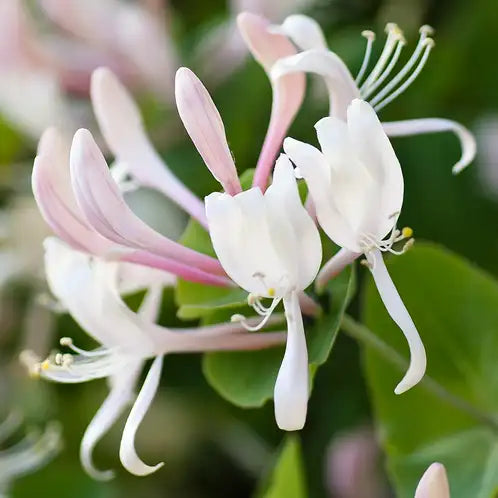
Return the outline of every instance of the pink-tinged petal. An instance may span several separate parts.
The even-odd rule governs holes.
[[[224,271],[218,261],[213,258],[188,248],[163,236],[151,228],[136,216],[127,205],[111,175],[105,160],[91,134],[88,130],[80,129],[74,136],[70,159],[73,188],[78,204],[92,227],[103,236],[126,247],[148,251],[165,258],[170,258],[210,273],[224,275]]]
[[[450,498],[450,491],[449,484],[445,468],[441,463],[432,463],[425,472],[418,485],[415,494],[415,498]]]
[[[421,119],[406,120],[393,122],[383,122],[382,124],[387,135],[391,137],[396,136],[404,136],[431,133],[448,132],[452,132],[456,135],[460,142],[462,151],[460,160],[453,166],[452,170],[453,174],[458,174],[474,160],[477,149],[476,140],[472,133],[462,125],[454,121],[440,118],[423,118]]]
[[[298,295],[300,308],[302,313],[307,316],[316,317],[321,314],[322,310],[321,306],[310,296],[303,291],[298,293]]]
[[[315,281],[315,286],[318,292],[322,291],[329,281],[339,274],[347,266],[357,259],[362,254],[353,252],[342,247],[321,269]]]
[[[91,82],[91,96],[93,108],[102,133],[110,149],[118,162],[124,163],[131,174],[141,185],[156,189],[172,200],[204,226],[207,225],[203,202],[186,187],[171,171],[163,161],[152,145],[146,133],[140,112],[132,97],[111,70],[104,68],[99,68],[93,72]]]
[[[175,87],[175,94],[178,111],[181,119],[187,131],[206,165],[217,181],[221,183],[226,193],[234,195],[240,192],[241,188],[234,162],[228,146],[224,126],[220,115],[207,90],[193,72],[186,68],[181,68],[176,72]]]
[[[300,107],[304,97],[305,87],[305,76],[300,72],[283,76],[275,80],[272,86],[273,98],[270,122],[254,176],[253,185],[265,190],[269,175],[282,145],[283,140],[289,127]],[[296,54],[296,50],[293,44],[283,35],[269,31],[270,25],[269,21],[257,15],[248,13],[241,13],[237,19],[239,29],[245,41],[255,58],[263,67],[268,75],[276,61],[281,58]]]
[[[43,134],[38,147],[38,155],[35,159],[32,176],[32,187],[34,196],[43,217],[52,230],[62,239],[74,248],[96,254],[104,254],[115,248],[115,244],[101,236],[89,226],[76,203],[72,190],[69,166],[69,149],[56,129],[50,128]]]

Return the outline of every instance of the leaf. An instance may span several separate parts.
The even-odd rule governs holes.
[[[266,351],[234,352],[225,352],[204,354],[203,369],[206,378],[212,387],[223,397],[235,405],[246,408],[253,407],[259,407],[273,397],[273,389],[283,355],[283,348],[274,348]],[[305,319],[305,327],[308,342],[310,366],[313,374],[318,366],[324,363],[329,355],[336,337],[342,317],[353,292],[354,284],[353,271],[348,267],[342,274],[331,282],[328,287],[328,299],[323,314],[316,320]]]
[[[284,444],[266,487],[266,491],[256,494],[262,498],[307,498],[307,494],[300,442],[297,436],[287,436]]]
[[[447,465],[452,498],[489,498],[498,496],[498,425],[491,415],[498,412],[498,377],[497,373],[498,331],[498,284],[492,278],[449,251],[430,244],[419,244],[405,255],[389,259],[389,271],[418,328],[427,350],[428,364],[427,374],[459,401],[449,401],[447,396],[435,395],[423,382],[398,398],[392,390],[403,373],[370,348],[365,350],[365,368],[375,412],[388,460],[388,469],[399,498],[412,497],[417,483],[425,469],[435,460]],[[373,284],[370,280],[366,289],[364,316],[366,325],[380,338],[406,357],[408,353],[406,343],[400,331],[388,316]]]
[[[213,309],[228,308],[233,308],[246,305],[247,295],[246,291],[236,288],[226,288],[206,285],[179,279],[175,292],[175,301],[179,308],[177,312],[177,316],[182,319],[196,319],[210,313]],[[186,246],[197,250],[208,255],[215,256],[209,236],[207,232],[199,223],[194,220],[190,220],[180,242]]]

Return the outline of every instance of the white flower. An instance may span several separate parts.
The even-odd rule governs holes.
[[[256,327],[249,326],[243,317],[237,316],[248,329],[255,330],[264,324],[280,301],[283,300],[288,326],[287,346],[274,389],[275,411],[276,420],[279,427],[286,430],[299,430],[305,424],[308,396],[308,362],[305,336],[298,296],[314,279],[321,263],[321,244],[317,228],[301,204],[291,163],[284,155],[276,163],[272,184],[263,195],[258,186],[232,196],[226,193],[213,193],[206,197],[206,210],[212,243],[219,260],[229,276],[241,287],[249,293],[249,302],[263,318],[261,324]],[[260,302],[260,298],[271,298],[273,303],[267,308]]]
[[[407,390],[420,381],[425,371],[426,363],[425,350],[412,319],[404,306],[383,262],[382,251],[398,254],[392,247],[394,243],[411,237],[412,229],[396,230],[396,224],[403,202],[403,178],[400,165],[389,141],[372,107],[364,101],[354,99],[347,111],[347,123],[335,117],[324,118],[315,125],[322,151],[288,137],[284,142],[284,150],[296,165],[307,184],[316,209],[318,221],[329,237],[354,259],[363,253],[366,257],[381,297],[391,317],[401,328],[407,339],[411,354],[411,363],[405,376],[395,390],[398,395]]]
[[[399,96],[413,83],[424,67],[435,42],[430,36],[434,30],[428,26],[421,26],[419,42],[409,60],[392,76],[398,65],[399,56],[406,42],[402,32],[396,24],[390,23],[386,25],[387,39],[380,56],[367,75],[375,34],[370,31],[365,31],[361,34],[367,39],[365,58],[355,80],[343,60],[327,48],[325,38],[318,24],[312,19],[303,15],[291,15],[281,25],[271,28],[272,32],[283,34],[289,37],[302,52],[298,54],[282,58],[273,65],[271,72],[272,78],[276,80],[291,73],[302,72],[314,73],[323,77],[329,93],[330,107],[330,115],[345,120],[348,106],[354,98],[360,98],[369,102],[375,110],[379,111]],[[460,140],[462,148],[462,158],[453,166],[453,172],[458,173],[473,161],[476,151],[476,144],[473,135],[464,127],[458,123],[446,119],[434,118],[408,120],[382,123],[388,136],[399,136],[448,131],[454,132]]]
[[[101,346],[88,352],[74,345],[70,338],[61,338],[61,345],[70,349],[75,354],[55,353],[41,363],[32,353],[23,352],[22,359],[33,375],[64,383],[78,383],[100,378],[109,378],[110,393],[88,427],[82,440],[80,455],[83,466],[88,473],[98,479],[110,479],[113,472],[96,470],[92,462],[92,451],[97,443],[133,400],[135,386],[146,359],[154,359],[143,385],[133,405],[124,428],[120,450],[120,461],[128,471],[137,475],[146,475],[158,469],[162,464],[151,466],[144,464],[137,455],[134,446],[135,434],[152,401],[159,384],[163,355],[173,352],[195,352],[220,350],[258,349],[283,342],[283,333],[248,334],[240,324],[229,323],[190,329],[169,329],[155,324],[161,301],[163,286],[171,282],[171,276],[163,272],[116,262],[110,262],[73,249],[58,239],[50,238],[45,241],[45,262],[48,283],[53,294],[81,327],[89,333]],[[135,289],[146,289],[147,293],[138,314],[129,309],[120,297],[120,289],[131,290],[128,279],[132,276]]]
[[[437,463],[433,463],[428,468],[422,477],[417,487],[414,498],[450,498],[450,492],[448,480],[444,465]]]

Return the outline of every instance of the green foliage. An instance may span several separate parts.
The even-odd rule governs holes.
[[[283,354],[282,348],[275,348],[271,350],[252,352],[228,352],[212,353],[204,355],[204,373],[209,383],[225,398],[234,404],[243,407],[259,407],[272,398],[274,385]],[[328,295],[322,315],[314,320],[306,320],[305,326],[309,351],[310,371],[315,372],[317,367],[325,362],[331,350],[339,328],[340,322],[351,296],[354,285],[353,271],[349,268],[338,278],[333,280],[328,287]]]
[[[433,245],[420,244],[402,257],[390,258],[389,271],[418,328],[427,350],[428,364],[427,375],[431,377],[400,397],[394,396],[393,389],[401,374],[399,368],[393,366],[375,350],[367,348],[365,352],[365,367],[375,412],[388,460],[388,469],[399,498],[412,497],[417,482],[428,465],[436,460],[447,466],[453,498],[489,498],[498,496],[498,421],[494,415],[498,410],[498,378],[496,374],[496,353],[498,349],[498,285],[493,279],[454,254]],[[407,347],[401,332],[388,316],[371,281],[367,285],[365,300],[365,323],[376,335],[406,357]]]
[[[279,455],[269,480],[265,487],[265,491],[257,495],[262,498],[307,498],[308,494],[306,488],[305,475],[303,465],[301,447],[300,442],[297,436],[288,436]]]

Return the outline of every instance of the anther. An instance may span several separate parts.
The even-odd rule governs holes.
[[[369,30],[365,30],[361,32],[361,36],[365,37],[368,40],[374,41],[376,37],[375,33],[373,31]]]
[[[404,245],[403,248],[403,252],[404,252],[408,251],[412,246],[413,248],[414,242],[415,244],[415,240],[414,238],[410,238]]]
[[[422,44],[422,46],[432,48],[435,46],[435,42],[433,38],[427,37],[428,38],[423,38],[425,39],[421,42]]]
[[[247,301],[249,306],[254,306],[254,305],[258,299],[258,298],[255,294],[251,293],[249,293],[247,297]]]
[[[44,360],[40,365],[41,370],[47,371],[46,370],[50,369],[51,364],[49,360]]]
[[[403,237],[404,238],[409,238],[413,236],[413,229],[410,227],[404,227],[401,232],[401,234]]]
[[[239,314],[235,314],[231,316],[231,322],[240,322],[246,319],[245,318],[243,315]]]
[[[419,33],[423,36],[431,36],[433,35],[435,31],[433,27],[429,25],[424,25],[419,28]]]
[[[270,297],[274,297],[276,292],[274,288],[272,287],[273,288],[269,288],[267,292]]]
[[[69,337],[62,337],[59,342],[60,342],[60,345],[65,347],[69,347],[73,345],[73,340]]]

